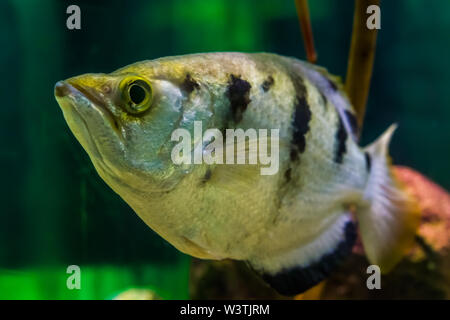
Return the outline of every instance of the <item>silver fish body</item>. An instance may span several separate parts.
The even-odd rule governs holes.
[[[413,228],[404,216],[409,200],[396,185],[390,173],[386,150],[393,129],[388,131],[378,142],[363,150],[357,143],[358,130],[353,110],[335,78],[322,69],[296,59],[271,54],[209,53],[164,58],[136,63],[107,75],[82,75],[57,84],[55,94],[71,129],[88,153],[102,178],[124,199],[149,226],[181,251],[200,258],[246,260],[268,282],[282,293],[290,294],[307,289],[322,279],[350,253],[355,237],[354,225],[350,208],[355,208],[363,231],[363,242],[371,260],[391,266],[399,259],[389,254],[388,245],[380,242],[398,241],[400,248],[406,247],[406,239]],[[228,129],[279,129],[279,162],[277,174],[260,175],[259,165],[221,164],[174,164],[170,154],[177,142],[172,140],[171,135],[175,129],[185,129],[195,137],[194,121],[201,121],[203,130],[215,128],[224,133]],[[148,82],[152,97],[151,106],[141,114],[132,114],[124,105],[123,84],[136,75],[140,78],[129,83]],[[370,228],[370,223],[387,216],[395,227]],[[194,148],[204,142],[193,140]],[[94,116],[86,116],[93,110],[97,111]]]

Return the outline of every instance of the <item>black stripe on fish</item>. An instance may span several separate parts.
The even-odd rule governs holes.
[[[344,113],[352,132],[355,136],[358,136],[359,129],[356,117],[352,112],[348,110],[344,110]]]
[[[370,172],[371,166],[371,157],[369,153],[368,152],[364,152],[365,160],[366,164],[366,168],[368,172]]]
[[[330,79],[326,77],[328,83],[331,89],[334,89],[332,90],[337,91],[338,88],[335,82]]]
[[[344,228],[344,238],[333,251],[322,256],[319,261],[305,267],[295,267],[283,270],[274,275],[268,274],[262,274],[262,277],[267,283],[281,294],[289,296],[295,295],[303,292],[309,289],[324,279],[335,269],[340,266],[345,259],[351,252],[356,239],[356,229],[353,222],[347,222]]]
[[[272,76],[270,76],[262,83],[261,87],[264,91],[265,92],[266,92],[273,86],[274,82],[274,80]]]
[[[233,119],[235,123],[240,122],[245,111],[247,107],[250,102],[249,94],[251,87],[250,83],[245,80],[241,79],[239,76],[231,75],[229,83],[227,88],[226,95],[229,100]]]
[[[323,105],[326,109],[327,106],[327,99],[325,95],[320,91],[319,92],[320,94],[322,99]]]
[[[346,142],[348,135],[344,125],[341,118],[340,118],[338,114],[338,127],[335,136],[336,141],[335,142],[335,148],[334,161],[337,163],[342,163],[344,154],[345,154],[346,150]]]
[[[296,149],[297,148],[292,148],[290,152],[290,157],[291,161],[295,161],[298,160],[298,153]]]
[[[286,183],[290,182],[291,178],[292,170],[293,169],[289,168],[285,171],[284,177],[285,175],[285,182],[288,182]]]
[[[204,184],[211,179],[212,173],[211,169],[208,168],[205,173],[202,179],[201,180],[201,184]]]
[[[305,97],[306,95],[306,89],[303,78],[299,75],[295,73],[291,73],[290,76],[291,74],[292,83],[295,89],[296,96],[299,97]]]
[[[199,89],[199,84],[193,79],[189,73],[187,73],[185,78],[182,84],[181,85],[181,89],[187,91],[185,92],[190,93],[195,89]]]
[[[298,153],[304,153],[306,146],[306,140],[305,136],[309,129],[309,123],[311,119],[311,113],[310,108],[304,96],[297,96],[296,101],[292,123],[293,130],[292,143],[294,147],[294,150],[291,150],[291,159],[296,160],[298,156]]]

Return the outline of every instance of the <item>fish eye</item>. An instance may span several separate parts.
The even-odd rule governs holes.
[[[126,78],[121,82],[120,86],[123,98],[125,102],[125,110],[133,114],[137,114],[141,113],[145,111],[151,106],[152,98],[152,90],[149,82],[141,77],[134,76]]]
[[[137,105],[141,104],[145,100],[147,93],[145,89],[141,86],[135,83],[134,83],[129,86],[128,92],[131,102]]]

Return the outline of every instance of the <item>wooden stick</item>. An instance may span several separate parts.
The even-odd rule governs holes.
[[[353,27],[351,45],[348,62],[348,67],[347,71],[345,88],[351,102],[355,108],[358,124],[360,128],[362,127],[370,85],[373,65],[375,54],[377,31],[376,29],[371,30],[367,28],[366,23],[368,16],[366,12],[368,6],[373,5],[379,5],[380,0],[355,0],[355,5]]]
[[[308,0],[295,0],[296,7],[300,25],[305,47],[308,62],[315,63],[317,60],[317,56],[314,45],[313,36],[310,19],[308,4]]]

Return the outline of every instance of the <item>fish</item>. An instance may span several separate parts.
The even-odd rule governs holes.
[[[329,74],[326,69],[294,58],[268,53],[217,52],[182,55],[138,62],[109,73],[89,73],[55,83],[54,94],[70,129],[89,156],[98,174],[137,214],[147,225],[181,252],[202,259],[230,259],[243,261],[273,288],[283,295],[294,295],[305,291],[325,279],[344,262],[351,253],[359,232],[369,263],[378,265],[383,273],[389,272],[412,247],[420,213],[414,200],[393,175],[388,146],[397,125],[392,125],[373,143],[365,147],[359,146],[358,138],[360,134],[354,110],[338,77]],[[172,136],[176,130],[182,129],[194,136],[187,144],[193,147],[190,152],[205,152],[209,143],[194,133],[196,124],[201,124],[202,130],[213,129],[228,137],[228,130],[278,130],[276,139],[268,140],[266,147],[277,150],[278,170],[272,174],[261,174],[262,163],[174,163],[173,150],[181,143]],[[255,139],[248,137],[243,148],[248,157],[256,151],[248,146]],[[238,144],[235,139],[226,140],[221,149]]]

